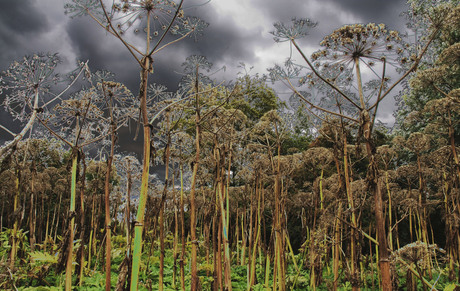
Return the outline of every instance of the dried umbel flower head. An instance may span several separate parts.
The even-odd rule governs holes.
[[[163,35],[168,31],[174,34],[189,35],[198,33],[208,24],[195,17],[189,18],[185,18],[183,9],[179,9],[178,4],[171,0],[114,0],[110,9],[101,7],[101,1],[97,0],[72,0],[65,5],[65,13],[73,17],[88,15],[97,20],[99,24],[105,27],[109,30],[113,30],[114,34],[122,35],[132,28],[135,34],[142,32],[149,33],[148,41]],[[140,26],[146,25],[144,20],[148,20],[149,24],[146,28]]]
[[[384,145],[377,148],[377,159],[382,162],[385,167],[386,169],[392,161],[397,157],[397,154],[394,148],[393,148],[388,145]]]
[[[341,124],[340,120],[336,119],[328,119],[327,122],[323,122],[322,126],[319,131],[321,134],[323,136],[330,141],[337,143],[341,148],[343,139],[342,136]]]
[[[253,127],[252,132],[253,137],[258,140],[262,143],[267,146],[272,146],[276,144],[285,138],[286,128],[286,124],[281,115],[277,110],[270,110],[263,115],[258,123]]]
[[[438,62],[441,64],[449,64],[458,63],[460,58],[460,42],[457,42],[444,50],[439,57]]]
[[[443,65],[421,71],[417,71],[416,77],[410,80],[410,84],[411,88],[413,88],[417,90],[421,90],[432,87],[434,84],[442,82],[449,73],[451,71],[447,65]]]
[[[179,84],[180,92],[186,94],[194,90],[195,90],[196,82],[198,82],[199,89],[203,86],[211,85],[212,81],[205,73],[209,73],[213,66],[213,63],[209,62],[205,56],[197,55],[191,55],[186,58],[185,62],[182,63],[183,70],[185,75],[182,78]]]
[[[50,87],[60,81],[59,75],[54,72],[55,68],[61,62],[57,54],[39,55],[35,54],[32,56],[25,56],[22,61],[16,61],[11,64],[7,70],[1,73],[0,82],[0,93],[4,92],[5,100],[4,98],[3,105],[10,114],[16,119],[23,121],[27,120],[33,108],[33,101],[36,94],[43,98],[45,94],[49,93]]]
[[[448,93],[448,97],[452,98],[455,103],[456,101],[457,105],[460,101],[460,88],[457,88],[452,90]]]
[[[284,66],[281,66],[277,64],[272,68],[268,68],[270,79],[273,83],[274,82],[278,80],[285,80],[298,77],[301,70],[301,68],[295,64],[293,62],[291,58],[289,58],[284,62]],[[301,82],[302,84],[302,80],[300,80]]]
[[[366,197],[368,194],[368,185],[366,180],[364,179],[358,179],[360,180],[356,180],[351,183],[351,190],[353,194],[354,204],[355,208],[356,207],[365,201]]]
[[[103,12],[99,10],[100,6],[100,0],[71,0],[71,2],[64,5],[65,13],[65,14],[69,14],[72,17],[78,17],[86,15],[90,12],[97,15],[102,16]]]
[[[436,136],[437,135],[443,135],[448,133],[448,128],[441,122],[439,122],[440,120],[443,121],[442,120],[441,116],[430,116],[432,121],[433,120],[438,121],[436,122],[431,122],[427,124],[423,131],[424,134]]]
[[[406,142],[405,147],[418,155],[430,149],[431,140],[431,136],[422,133],[416,132],[410,135]]]
[[[322,168],[326,166],[333,161],[333,156],[332,152],[328,149],[323,147],[314,147],[316,148],[311,148],[304,152],[303,155],[303,159],[305,163],[308,163],[313,165],[316,167],[320,167]]]
[[[280,160],[280,166],[282,175],[289,177],[289,175],[293,173],[296,169],[300,169],[301,167],[302,162],[299,156],[288,155],[285,155],[281,156],[276,156],[275,159],[276,161]]]
[[[74,93],[70,99],[64,100],[59,104],[54,107],[54,114],[50,120],[49,126],[59,129],[64,135],[70,135],[70,139],[76,138],[77,132],[81,140],[88,141],[92,139],[96,136],[104,136],[109,128],[110,121],[103,119],[103,111],[92,101],[97,98],[95,89],[87,89]]]
[[[400,213],[404,215],[404,214],[409,212],[410,211],[414,211],[418,210],[420,206],[419,203],[419,196],[420,192],[417,190],[408,190],[404,189],[394,193],[395,199],[397,201],[399,201],[398,205],[398,209]]]
[[[437,117],[441,117],[447,116],[448,111],[453,112],[460,112],[460,103],[455,99],[449,96],[444,98],[431,100],[427,102],[424,109],[425,111],[430,113],[432,119],[436,119]],[[455,92],[450,92],[453,93],[454,96]]]
[[[417,167],[413,165],[403,165],[399,167],[398,167],[396,171],[399,178],[406,180],[405,183],[406,181],[409,185],[413,185],[418,182]]]
[[[124,85],[120,83],[111,81],[102,80],[96,84],[97,93],[94,97],[93,103],[103,111],[108,113],[106,118],[104,115],[97,116],[101,119],[105,119],[110,123],[110,116],[113,117],[115,127],[126,126],[129,118],[136,118],[138,113],[138,99],[134,97],[130,90]]]
[[[94,104],[92,99],[96,97],[95,91],[91,90],[84,90],[77,93],[70,99],[64,100],[58,105],[54,108],[56,112],[66,118],[71,119],[77,117],[85,117],[89,119],[94,119],[103,114]]]
[[[435,253],[438,248],[436,244],[427,244],[420,241],[416,241],[416,242],[408,244],[393,252],[392,256],[393,260],[397,259],[401,259],[417,265],[423,270],[429,267],[431,263],[431,257],[436,255]]]
[[[404,118],[403,124],[408,127],[414,126],[423,121],[423,117],[421,113],[418,111],[415,110],[411,112]]]
[[[405,57],[407,61],[405,45],[397,31],[390,30],[383,24],[368,23],[367,25],[359,24],[346,25],[337,29],[331,34],[327,36],[319,44],[325,48],[316,52],[312,56],[312,60],[327,60],[328,62],[339,63],[346,65],[358,59],[363,61],[367,60],[369,66],[373,66],[376,62],[386,61],[388,63],[396,62],[403,63]]]
[[[449,16],[454,10],[458,10],[453,3],[456,1],[434,0],[408,0],[409,10],[403,13],[408,20],[407,27],[418,34],[421,41],[426,41],[429,34],[430,34],[435,30],[441,28],[441,39],[444,39],[445,30],[450,28],[456,30],[456,21]]]
[[[121,178],[126,179],[127,179],[128,175],[131,176],[132,179],[136,179],[140,178],[140,170],[142,167],[138,159],[134,156],[128,155],[124,156],[120,155],[116,155],[114,156],[114,160],[117,170],[117,172]]]
[[[309,29],[316,27],[317,23],[312,21],[307,18],[303,18],[299,19],[293,18],[291,25],[285,25],[284,23],[278,22],[274,24],[275,31],[269,32],[274,35],[274,39],[276,42],[280,42],[292,40],[296,39],[301,38],[309,34]]]
[[[457,30],[460,26],[460,8],[457,1],[457,6],[453,6],[456,4],[447,3],[443,3],[437,6],[432,8],[429,12],[429,18],[434,28],[440,27],[444,28],[442,32],[441,38],[445,40],[448,36],[449,30]]]

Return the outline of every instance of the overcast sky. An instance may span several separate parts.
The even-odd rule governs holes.
[[[238,65],[242,61],[248,66],[254,66],[253,72],[262,74],[276,63],[282,63],[289,55],[289,43],[276,44],[270,33],[273,29],[273,23],[280,21],[288,22],[293,17],[307,17],[319,23],[307,40],[300,42],[306,52],[310,53],[319,48],[318,44],[323,37],[344,24],[373,22],[387,24],[390,29],[404,30],[404,19],[399,15],[406,8],[405,0],[212,0],[205,5],[197,5],[208,0],[185,0],[184,5],[186,14],[200,17],[210,24],[198,41],[190,40],[181,42],[158,54],[155,59],[155,72],[152,78],[154,82],[163,84],[174,90],[180,78],[181,64],[187,56],[195,54],[205,56],[213,63],[215,68],[225,66],[227,70],[219,76],[228,79],[234,79],[239,70]],[[72,19],[65,15],[63,6],[66,1],[58,0],[1,0],[0,13],[0,71],[5,70],[12,61],[37,52],[59,53],[63,61],[60,69],[64,71],[73,68],[76,60],[89,60],[90,69],[107,69],[117,74],[117,80],[124,83],[135,92],[139,83],[139,69],[133,59],[119,41],[101,29],[88,16]],[[393,100],[387,100],[380,116],[383,121],[391,121],[392,107]]]

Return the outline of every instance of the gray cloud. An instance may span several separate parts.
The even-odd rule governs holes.
[[[116,74],[116,79],[125,83],[133,91],[139,83],[139,70],[134,59],[121,43],[113,36],[108,34],[90,19],[83,17],[74,19],[68,22],[66,29],[71,46],[74,50],[77,58],[84,61],[89,60],[90,69],[94,71],[99,70],[107,70]]]
[[[12,35],[19,36],[23,35],[28,36],[32,34],[39,33],[47,30],[49,26],[49,23],[44,13],[40,11],[34,2],[27,0],[19,0],[15,1],[3,1],[2,9],[0,11],[0,22],[3,31],[9,31]]]
[[[391,0],[387,1],[377,0],[324,0],[320,1],[316,0],[286,0],[282,1],[272,0],[255,0],[256,5],[262,9],[268,18],[273,20],[273,22],[288,22],[293,18],[308,18],[318,23],[317,28],[313,29],[309,38],[313,42],[318,42],[326,35],[330,33],[335,29],[345,24],[350,24],[350,22],[343,22],[342,17],[354,19],[353,23],[359,22],[364,23],[374,22],[377,23],[384,23],[393,29],[404,30],[405,20],[399,15],[405,8],[405,0]]]
[[[387,1],[375,0],[364,1],[356,0],[325,0],[328,2],[333,3],[338,6],[340,10],[346,11],[360,18],[365,23],[371,22],[384,23],[395,29],[404,29],[404,21],[399,15],[405,7],[407,1],[401,0],[385,0]]]
[[[24,0],[19,0],[15,1],[11,0],[2,1],[2,7],[0,10],[0,48],[2,53],[0,55],[0,68],[4,68],[14,59],[21,57],[25,54],[30,54],[31,49],[33,42],[29,41],[36,38],[40,35],[44,33],[49,29],[50,23],[44,13],[39,9],[34,1]]]

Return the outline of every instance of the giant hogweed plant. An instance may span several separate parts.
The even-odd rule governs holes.
[[[148,76],[154,71],[153,60],[154,55],[171,45],[189,36],[195,36],[199,34],[201,29],[208,25],[197,17],[184,17],[183,0],[178,3],[168,0],[144,0],[138,1],[132,0],[114,1],[111,5],[107,5],[101,0],[73,0],[65,5],[66,12],[73,17],[87,15],[93,19],[100,27],[121,41],[124,46],[130,53],[139,65],[141,73],[139,92],[140,105],[139,109],[139,121],[143,127],[143,172],[139,206],[134,231],[135,229],[131,290],[137,290],[142,246],[142,235],[147,198],[150,162],[151,127],[147,107],[147,98]],[[143,35],[145,40],[142,45],[137,46],[131,43],[128,36],[129,32]],[[173,33],[173,39],[167,37],[168,33]],[[110,289],[110,285],[105,288]]]
[[[106,72],[98,72],[91,74],[87,68],[86,77],[92,86],[74,93],[67,99],[63,100],[55,106],[48,118],[39,121],[53,135],[72,150],[71,191],[69,213],[69,246],[65,255],[67,259],[66,270],[66,289],[70,289],[72,284],[73,244],[76,202],[77,180],[77,171],[84,148],[97,144],[107,145],[106,137],[110,137],[109,146],[109,158],[113,160],[113,151],[115,143],[115,133],[121,127],[126,126],[129,118],[133,117],[132,108],[128,103],[134,99],[130,97],[130,92],[124,85],[111,81],[112,75]],[[105,188],[106,196],[106,208],[108,208],[108,201],[109,189],[107,183],[111,172],[108,169]],[[110,215],[106,214],[106,225],[110,220]],[[108,240],[106,249],[110,249],[110,240]],[[110,265],[110,255],[107,263]],[[110,161],[107,168],[111,167]]]
[[[421,48],[413,52],[407,49],[411,46],[403,42],[402,38],[397,31],[390,30],[383,24],[370,23],[366,25],[360,24],[346,25],[335,30],[321,41],[322,49],[316,52],[309,58],[303,51],[299,44],[298,39],[308,36],[310,29],[317,25],[309,19],[294,19],[290,25],[275,23],[275,29],[272,33],[276,42],[289,42],[307,66],[297,65],[291,55],[285,67],[275,66],[270,72],[273,79],[281,80],[287,84],[300,99],[316,110],[356,123],[359,127],[359,137],[365,141],[369,164],[368,179],[369,189],[373,194],[375,203],[374,208],[378,232],[379,254],[380,261],[379,265],[382,276],[382,289],[391,291],[391,278],[385,226],[384,209],[381,190],[378,184],[379,172],[375,162],[375,147],[372,134],[376,116],[381,102],[390,92],[416,69],[421,59],[443,26],[443,19],[447,17],[448,11],[440,10],[436,17],[431,19],[429,35],[419,44]],[[338,93],[343,101],[355,109],[352,114],[344,114],[338,109],[331,109],[318,106],[316,100],[304,96],[292,81],[296,78],[310,79],[314,76],[321,80],[321,84],[327,84],[332,92]],[[351,75],[353,94],[348,93],[345,89],[336,84],[335,79],[323,75],[320,68],[336,66],[338,76],[341,71],[348,72],[347,67],[352,71]],[[403,68],[401,77],[393,81],[389,78],[391,66],[397,70]],[[352,95],[356,93],[357,101]],[[311,86],[316,85],[310,81]]]

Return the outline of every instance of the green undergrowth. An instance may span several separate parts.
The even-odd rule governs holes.
[[[1,275],[0,290],[44,290],[63,290],[64,284],[64,272],[58,272],[59,251],[58,247],[59,241],[55,244],[37,245],[36,251],[31,251],[27,239],[27,232],[18,231],[19,243],[18,257],[12,269],[8,261],[10,230],[4,230],[0,235]],[[146,243],[144,247],[139,284],[139,290],[158,290],[160,259],[159,245],[156,241],[154,244]],[[94,255],[90,265],[86,263],[83,280],[80,287],[77,281],[77,275],[73,276],[73,290],[103,290],[105,285],[104,260],[101,242],[97,242],[98,253]],[[302,253],[294,256],[301,270],[297,270],[290,257],[286,272],[286,282],[287,290],[313,290],[310,286],[310,272],[307,261],[302,262]],[[169,236],[166,242],[164,281],[164,291],[180,290],[180,277],[179,256],[174,265],[174,252],[172,241]],[[460,287],[455,283],[448,280],[448,268],[439,264],[433,267],[431,277],[425,271],[424,278],[437,290],[453,291]],[[361,290],[379,290],[378,268],[373,257],[369,259],[360,274],[360,284]],[[114,236],[112,254],[112,268],[111,281],[113,291],[117,283],[119,272],[119,267],[125,256],[125,239],[121,236]],[[211,263],[206,263],[205,249],[202,245],[199,260],[198,273],[202,290],[211,290],[214,281],[213,272],[212,255],[209,259]],[[248,272],[247,265],[242,265],[236,261],[236,252],[232,253],[232,290],[248,290],[247,279]],[[256,281],[251,290],[267,290],[265,278],[266,274],[265,257],[258,256],[256,266]],[[332,290],[334,278],[331,261],[323,266],[320,282],[316,290]],[[407,285],[408,275],[407,266],[396,264],[395,269],[397,286],[403,291]],[[352,290],[348,276],[346,264],[340,267],[340,276],[338,280],[338,290]],[[186,246],[185,275],[186,290],[190,289],[191,280],[189,255],[190,251],[189,242]],[[418,290],[423,290],[422,282],[412,275],[412,282]],[[269,269],[268,287],[272,287],[273,268]],[[75,252],[79,246],[79,241],[75,240]],[[181,245],[176,248],[180,251]]]

